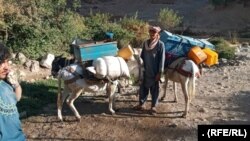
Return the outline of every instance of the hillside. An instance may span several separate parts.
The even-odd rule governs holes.
[[[208,0],[146,0],[95,0],[90,2],[90,0],[85,0],[82,4],[82,8],[78,11],[83,15],[89,15],[89,11],[95,12],[99,12],[108,13],[112,14],[114,18],[118,19],[125,16],[134,16],[136,12],[139,18],[147,21],[153,24],[156,22],[157,15],[162,8],[170,8],[178,11],[179,15],[184,17],[183,22],[182,28],[191,30],[194,32],[222,33],[225,34],[242,30],[250,26],[250,16],[247,14],[250,13],[250,6],[244,7],[242,3],[236,2],[225,7],[214,8],[209,2]]]

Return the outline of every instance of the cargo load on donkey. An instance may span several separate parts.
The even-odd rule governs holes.
[[[167,66],[171,64],[172,62],[178,58],[182,57],[186,57],[192,60],[198,65],[202,63],[203,63],[208,66],[210,66],[214,65],[218,63],[218,54],[213,50],[215,50],[215,46],[206,40],[204,39],[196,39],[191,37],[174,34],[171,33],[167,31],[163,30],[160,34],[160,40],[164,42],[165,46],[166,54],[166,58],[165,65]]]
[[[79,40],[75,42],[74,41],[73,49],[75,58],[79,64],[81,64],[86,70],[87,71],[93,74],[94,78],[99,79],[110,79],[114,80],[118,78],[119,77],[130,77],[127,65],[123,58],[119,57],[114,57],[118,55],[117,54],[118,50],[116,41],[112,42],[96,42],[84,40]]]

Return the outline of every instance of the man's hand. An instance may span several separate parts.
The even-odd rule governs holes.
[[[9,81],[14,88],[18,87],[19,86],[18,77],[16,73],[12,71],[10,71],[7,76],[7,81]]]
[[[161,73],[158,73],[155,78],[156,81],[160,81],[161,77]]]
[[[19,101],[20,101],[22,94],[22,89],[18,81],[18,76],[16,72],[11,71],[11,72],[8,73],[7,78],[7,82],[8,80],[10,84],[11,82],[11,84],[14,89],[15,94],[16,96],[16,100]]]

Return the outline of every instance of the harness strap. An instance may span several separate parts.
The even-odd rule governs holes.
[[[187,77],[192,77],[193,74],[190,72],[183,70],[182,67],[185,63],[185,60],[181,65],[180,67],[174,69],[177,71],[177,72]]]
[[[94,80],[85,78],[84,77],[83,75],[78,73],[75,71],[71,70],[71,68],[67,68],[69,69],[64,69],[70,73],[72,73],[74,77],[68,80],[64,80],[64,84],[67,84],[65,85],[70,84],[75,82],[79,79],[83,79],[84,78],[87,83],[91,84],[98,83],[96,82],[101,83],[106,83],[108,82],[113,83],[113,79],[112,81],[109,77],[105,77],[107,78],[105,79]],[[84,65],[82,64],[79,65],[82,67],[84,67]]]
[[[85,81],[89,84],[94,84],[99,83],[104,84],[105,83],[110,82],[110,81],[106,79],[94,80],[89,79],[85,79]],[[111,80],[111,82],[112,82],[112,81]]]
[[[64,84],[70,84],[74,82],[79,79],[80,79],[80,76],[74,76],[74,77],[68,80],[64,80]]]
[[[180,66],[178,63],[174,68],[167,67],[167,69],[171,69],[175,71],[176,71],[182,75],[186,76],[187,77],[192,77],[193,74],[191,72],[183,70],[182,68],[185,63],[186,62],[184,61],[188,59],[185,59],[181,62]]]

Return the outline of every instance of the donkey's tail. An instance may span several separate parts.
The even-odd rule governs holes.
[[[188,86],[188,90],[190,98],[190,101],[195,95],[195,90],[196,92],[195,83],[195,78],[196,80],[195,75],[191,75],[193,76],[189,78]]]
[[[195,85],[197,84],[195,82],[197,77],[201,76],[200,75],[199,69],[196,64],[192,62],[191,64],[192,66],[192,76],[188,79],[190,79],[188,83],[188,91],[190,95],[188,95],[192,98],[191,99],[195,96],[196,90]]]

